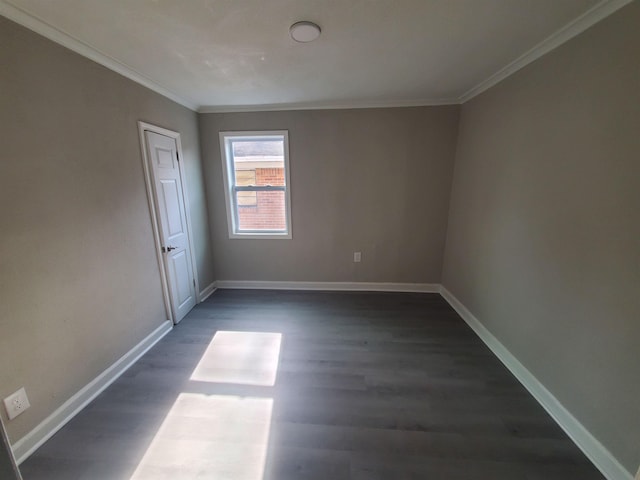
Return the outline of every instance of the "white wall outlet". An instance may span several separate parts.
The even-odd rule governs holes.
[[[354,252],[354,259],[353,261],[357,263],[357,262],[361,262],[361,252]]]
[[[13,419],[22,413],[31,406],[30,405],[24,387],[13,394],[5,398],[4,401],[5,406],[9,420]]]

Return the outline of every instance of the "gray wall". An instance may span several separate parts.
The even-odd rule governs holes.
[[[459,106],[410,108],[273,112],[200,115],[200,135],[209,195],[215,270],[218,280],[345,281],[388,282],[436,282],[440,280]],[[218,132],[227,130],[260,130],[265,129],[289,129],[293,240],[253,240],[228,238]],[[353,263],[353,251],[362,251],[362,264]]]
[[[640,340],[640,253],[639,88],[640,4],[636,2],[464,105],[458,133],[459,107],[440,107],[199,115],[159,96],[0,17],[0,125],[3,151],[0,166],[0,329],[0,399],[25,385],[33,408],[7,425],[13,441],[19,438],[160,324],[165,317],[142,173],[136,123],[139,119],[182,132],[201,288],[215,279],[404,282],[440,282],[445,234],[449,222],[442,281],[631,472],[637,467],[640,444],[640,365],[637,346]],[[287,129],[290,133],[293,240],[230,240],[227,235],[218,140],[219,130]],[[208,196],[204,192],[198,144],[198,119]],[[449,197],[457,134],[458,144],[450,210]],[[351,262],[355,250],[364,252],[361,265]]]
[[[633,3],[463,106],[454,176],[443,278],[444,285],[540,380],[581,423],[617,457],[630,472],[635,472],[640,462],[640,136],[640,2]]]
[[[194,226],[199,275],[202,288],[213,281],[206,208],[200,162],[196,114],[5,19],[0,16],[0,130],[2,137],[0,176],[0,399],[24,385],[32,406],[28,411],[6,424],[11,441],[17,440],[166,320],[143,176],[137,123],[139,119],[182,132],[186,170]]]

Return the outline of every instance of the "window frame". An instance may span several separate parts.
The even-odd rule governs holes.
[[[229,239],[292,239],[291,202],[290,190],[291,192],[289,157],[289,145],[288,130],[260,130],[256,131],[219,131],[219,138],[223,177]],[[236,186],[233,164],[233,157],[230,153],[233,139],[259,141],[273,136],[282,137],[283,141],[284,170],[285,186]],[[235,194],[240,191],[284,191],[286,224],[286,230],[250,230],[240,231],[238,223],[239,207]]]

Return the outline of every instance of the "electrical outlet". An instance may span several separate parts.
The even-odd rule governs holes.
[[[361,262],[361,252],[354,252],[354,257],[353,261],[357,263],[357,262]]]
[[[9,420],[13,419],[22,413],[31,406],[30,405],[24,387],[19,390],[13,394],[5,398],[4,401],[5,406]]]

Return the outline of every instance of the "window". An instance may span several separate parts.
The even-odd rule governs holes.
[[[288,131],[265,131],[263,132],[220,132],[220,141],[225,187],[225,197],[230,238],[291,238],[291,228],[288,147]]]

